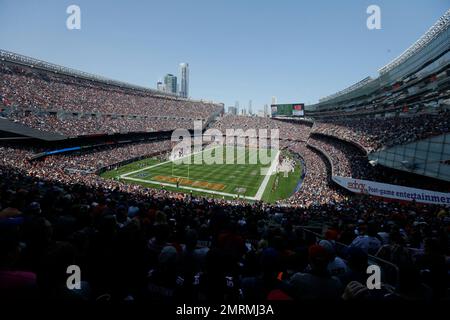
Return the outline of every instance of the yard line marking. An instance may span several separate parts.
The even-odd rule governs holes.
[[[153,165],[130,172],[127,173],[119,176],[119,178],[124,178],[130,175],[156,167],[172,162],[174,162],[171,160],[169,160],[167,161]],[[192,153],[183,157],[176,159],[178,160],[195,155],[196,154],[202,153],[204,150],[204,149],[200,151],[195,153]],[[219,147],[220,146],[216,146],[214,149]]]
[[[255,189],[260,186],[248,185],[245,183],[249,179],[245,176],[246,177],[239,176],[233,179],[228,179],[224,178],[219,181],[209,178],[214,176],[224,168],[218,165],[216,169],[211,170],[207,173],[202,172],[205,169],[202,167],[196,169],[195,167],[191,168],[191,172],[201,172],[202,174],[202,180],[210,182],[223,183],[230,184],[235,183],[239,184],[239,187],[245,187],[248,189]],[[249,170],[234,170],[234,172],[244,173]],[[186,176],[178,175],[173,175],[181,178],[187,178]],[[219,147],[222,149],[231,150],[231,147],[227,146],[227,148]],[[245,150],[247,155],[251,150]],[[234,159],[235,161],[242,158],[238,157]],[[235,166],[235,164],[232,165]],[[244,156],[245,158],[245,153]]]
[[[180,186],[177,188],[221,195],[231,197],[237,197],[249,200],[260,200],[267,185],[271,175],[275,171],[278,157],[279,157],[280,152],[279,150],[272,161],[271,166],[268,170],[255,196],[254,197],[246,196],[239,194],[235,194],[211,190],[186,186]],[[128,177],[131,175],[170,163],[174,163],[174,160],[170,160],[152,165],[117,176],[121,179],[147,183],[151,184],[168,186],[172,187],[176,187],[176,184],[164,183],[164,182]],[[211,148],[206,147],[205,149],[176,159],[178,161],[181,159],[189,157],[202,153],[206,150],[222,148],[224,146],[216,146]],[[248,149],[243,147],[245,151],[243,156],[245,161],[246,156],[250,153],[253,148]],[[209,176],[223,169],[219,167],[205,176]],[[238,187],[245,187],[251,189],[255,186],[248,186],[240,183]],[[237,166],[238,159],[242,159],[242,156],[234,158]],[[236,170],[236,172],[244,172],[247,170]],[[226,181],[220,181],[222,183],[228,183],[227,178]],[[225,146],[225,149],[232,147],[230,146]],[[208,181],[209,182],[218,182],[219,184],[219,181]],[[233,181],[240,180],[235,178]],[[234,155],[237,156],[237,151]]]
[[[261,200],[262,197],[266,187],[273,172],[275,172],[279,157],[280,152],[279,149],[272,163],[265,176],[263,181],[260,186],[255,196],[255,197],[257,200]]]
[[[206,193],[210,193],[220,195],[232,197],[238,197],[238,194],[234,194],[216,191],[198,188],[193,187],[179,186],[180,189],[192,190]],[[124,177],[123,179],[141,182],[159,185],[170,186],[170,187],[174,187],[177,186],[173,184],[154,181],[149,181],[141,179],[128,177]],[[239,196],[239,198],[243,198],[249,200],[256,200],[256,197]]]
[[[248,189],[255,189],[255,186],[248,185],[244,184],[244,183],[248,181],[248,177],[239,177],[232,179],[229,180],[225,178],[219,181],[212,179],[210,179],[211,176],[215,176],[217,172],[220,172],[224,168],[220,166],[217,166],[217,168],[212,170],[211,169],[209,173],[203,173],[202,180],[210,182],[223,183],[228,184],[228,185],[233,183],[234,182],[238,182],[240,188],[241,187],[245,187]],[[201,172],[205,169],[201,168],[197,168],[197,170],[195,167],[191,168],[191,173],[194,172]],[[177,175],[173,175],[176,177],[183,178],[188,178],[185,176]],[[237,172],[241,172],[242,173],[246,171],[244,170],[237,170]],[[228,150],[232,147],[227,146],[227,150]],[[226,149],[220,146],[219,147],[219,148],[224,149]],[[250,151],[245,149],[246,153]]]
[[[234,151],[238,151],[233,147],[229,146],[225,146],[225,148],[222,147],[222,152],[225,151],[225,155],[228,151],[229,150],[233,150],[235,158],[234,159],[235,164],[234,162],[232,165],[235,166],[238,161],[239,157],[237,158],[236,159],[237,154]],[[223,168],[219,166],[217,167],[219,168],[210,171],[210,172],[204,175],[205,179],[207,176],[208,180],[210,176],[214,176],[217,172],[220,172]],[[253,186],[241,185],[239,186],[245,187],[250,189],[255,187],[253,187]],[[238,178],[230,180],[233,182],[240,181],[240,179],[236,179]],[[249,151],[246,149],[244,149],[245,153],[244,152],[244,156],[245,158],[245,154]],[[247,181],[248,180],[244,178],[243,181]],[[230,184],[227,179],[224,180],[226,180],[228,184]]]

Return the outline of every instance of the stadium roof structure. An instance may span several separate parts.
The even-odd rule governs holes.
[[[354,84],[336,93],[330,95],[323,98],[319,99],[319,102],[324,102],[332,99],[345,94],[362,87],[364,86],[373,80],[374,79],[369,76]]]
[[[17,137],[22,138],[20,139],[27,138],[32,138],[47,141],[58,141],[67,139],[67,137],[56,133],[46,132],[31,128],[25,125],[19,124],[4,118],[0,118],[0,131],[5,132],[11,134],[17,139]]]
[[[318,104],[323,103],[357,90],[374,81],[380,79],[381,76],[385,75],[399,66],[428,46],[432,41],[436,39],[449,28],[450,24],[450,8],[438,20],[433,26],[412,45],[396,58],[386,65],[378,70],[380,76],[376,78],[367,77],[356,83],[342,90],[330,95],[320,98]]]
[[[382,75],[388,72],[396,67],[423,49],[443,32],[449,28],[450,24],[450,8],[433,26],[412,45],[396,58],[394,60],[378,70],[380,75]]]

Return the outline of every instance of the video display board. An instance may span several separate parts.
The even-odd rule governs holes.
[[[295,103],[293,104],[272,104],[271,106],[271,110],[272,116],[304,116],[304,103]]]

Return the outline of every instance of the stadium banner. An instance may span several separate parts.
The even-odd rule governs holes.
[[[414,200],[418,203],[423,203],[443,205],[450,205],[450,193],[445,193],[434,191],[414,188],[371,181],[338,176],[333,176],[332,180],[338,184],[351,192],[399,200],[404,201],[412,201]]]

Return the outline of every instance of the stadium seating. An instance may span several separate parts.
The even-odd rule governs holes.
[[[361,179],[366,179],[373,180],[373,169],[362,152],[357,148],[346,142],[341,140],[329,138],[327,136],[313,135],[308,139],[308,144],[313,146],[319,149],[328,156],[331,161],[334,170],[333,174],[346,177],[351,177]]]
[[[212,127],[220,130],[225,135],[227,129],[240,129],[244,130],[253,129],[264,129],[268,130],[268,136],[270,136],[270,130],[277,129],[279,130],[279,138],[283,140],[300,140],[304,141],[309,135],[312,123],[306,122],[290,122],[267,118],[259,117],[236,116],[227,114],[222,118],[215,122]]]
[[[71,116],[59,117],[54,114],[34,114],[29,112],[15,111],[6,115],[7,118],[17,123],[20,123],[39,130],[57,133],[70,137],[87,135],[108,133],[109,134],[135,132],[155,132],[163,130],[172,131],[179,128],[193,129],[193,120],[173,118],[158,117],[146,118],[136,118],[125,115],[119,117],[105,116],[91,116],[77,117]]]
[[[371,118],[367,119],[363,118],[359,119],[324,122],[315,122],[312,133],[321,133],[357,143],[367,150],[367,152],[372,152],[384,147],[388,147],[403,144],[435,135],[449,132],[450,126],[450,115],[448,111],[437,114],[420,114],[413,116],[400,118],[376,119]]]
[[[176,98],[171,96],[157,96],[153,93],[108,85],[97,81],[83,79],[11,63],[0,62],[0,72],[2,80],[0,84],[0,95],[3,106],[1,114],[5,117],[40,130],[54,131],[65,135],[72,136],[100,133],[107,133],[137,131],[149,131],[172,130],[176,128],[192,129],[194,120],[202,120],[206,122],[214,115],[222,112],[222,106],[216,104]]]

